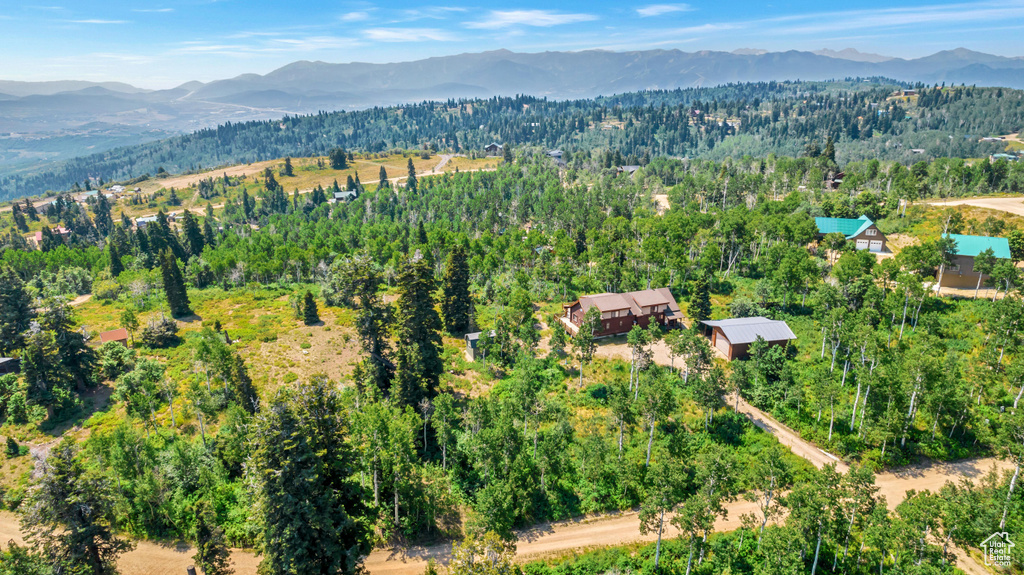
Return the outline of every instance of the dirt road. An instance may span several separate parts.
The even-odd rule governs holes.
[[[929,202],[929,204],[936,206],[956,206],[965,205],[1003,211],[1020,216],[1024,216],[1024,198],[1018,197],[1013,198],[979,198]]]
[[[751,405],[741,398],[737,404],[735,394],[725,399],[739,412],[746,415],[754,425],[771,434],[782,444],[789,448],[795,454],[807,460],[820,469],[830,464],[836,464],[838,471],[845,473],[849,467],[838,458],[816,446],[812,443],[801,438],[796,432],[782,424],[766,413]]]
[[[655,534],[642,535],[639,530],[639,521],[635,510],[540,525],[518,532],[517,556],[523,561],[573,551],[655,540]],[[955,481],[962,477],[977,480],[994,467],[1003,471],[1010,468],[1007,463],[993,459],[980,459],[953,463],[911,466],[892,473],[880,473],[875,480],[891,509],[901,502],[907,489],[935,491],[948,481]],[[181,575],[191,562],[192,550],[185,544],[139,542],[136,549],[122,558],[118,565],[124,575]],[[376,550],[366,559],[365,564],[371,575],[421,575],[429,557],[444,564],[450,553],[450,544],[441,544],[429,547],[417,546],[402,550]],[[715,531],[728,531],[739,528],[741,515],[756,511],[753,504],[741,500],[729,504],[727,517],[716,522]],[[238,575],[255,574],[258,560],[251,552],[236,549],[231,556]],[[0,512],[0,541],[21,541],[15,515]],[[671,538],[677,534],[673,527],[666,526],[665,538]],[[961,568],[969,567],[968,561],[963,558],[959,561]],[[969,573],[984,573],[968,569]]]
[[[448,154],[444,155],[439,155],[440,162],[433,168],[429,174],[431,175],[443,173],[443,169],[450,160],[456,157],[467,157],[463,154]]]
[[[746,415],[757,426],[763,430],[774,435],[779,442],[789,448],[795,454],[809,461],[819,468],[835,462],[839,470],[845,473],[847,466],[836,457],[824,451],[812,443],[801,438],[799,434],[777,421],[773,417],[751,405],[741,398],[737,405],[734,395],[724,399],[729,406]],[[620,342],[605,342],[599,344],[595,355],[609,359],[631,360],[628,344]],[[673,361],[669,354],[668,346],[661,340],[652,347],[654,362],[660,365],[679,367],[682,360]]]

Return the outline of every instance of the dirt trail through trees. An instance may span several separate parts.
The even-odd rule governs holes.
[[[642,535],[639,530],[639,521],[635,510],[540,525],[518,532],[517,556],[523,561],[580,550],[654,540],[655,534]],[[994,468],[1002,471],[1009,469],[1008,463],[988,458],[948,463],[909,466],[898,471],[879,474],[875,481],[891,508],[902,501],[908,489],[937,491],[945,482],[968,478],[975,481]],[[118,565],[123,575],[182,575],[191,561],[192,550],[186,545],[140,542],[135,550],[122,558]],[[400,550],[376,550],[366,559],[365,566],[371,575],[421,575],[430,557],[443,564],[450,555],[450,543],[425,547],[417,546]],[[728,518],[716,520],[715,531],[728,531],[740,528],[740,515],[756,511],[755,504],[740,500],[728,505]],[[236,550],[232,557],[238,575],[255,575],[259,559],[249,551]],[[16,517],[9,513],[0,513],[0,541],[20,540]],[[973,570],[970,560],[961,555],[959,565],[970,573],[985,573]],[[677,536],[674,528],[667,524],[665,538]]]

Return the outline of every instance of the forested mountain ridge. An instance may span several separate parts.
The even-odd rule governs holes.
[[[292,156],[324,155],[335,147],[374,152],[395,148],[429,148],[476,152],[492,141],[514,144],[530,144],[569,151],[615,149],[625,157],[643,158],[657,155],[696,156],[712,159],[769,154],[798,155],[811,143],[833,139],[840,163],[868,158],[890,159],[908,163],[934,157],[977,157],[1003,151],[1005,144],[978,141],[983,136],[1011,133],[1024,126],[1024,92],[999,88],[920,88],[920,96],[892,97],[895,85],[882,80],[865,82],[772,82],[680,90],[639,92],[590,100],[552,101],[526,96],[480,100],[452,100],[388,108],[287,117],[282,120],[225,125],[187,135],[71,160],[39,174],[11,174],[0,179],[0,194],[6,199],[64,189],[88,179],[127,180],[155,174],[159,168],[176,172]]]
[[[382,64],[297,61],[264,75],[250,74],[205,84],[195,90],[195,99],[234,99],[243,95],[272,94],[281,106],[294,108],[311,95],[339,93],[352,99],[380,92],[386,98],[396,91],[411,93],[448,89],[450,98],[526,94],[559,99],[590,98],[621,92],[774,81],[822,81],[853,77],[890,77],[905,83],[927,83],[972,84],[1024,88],[1024,60],[990,55],[959,48],[916,59],[880,58],[868,63],[854,54],[789,51],[745,53],[714,51],[651,50],[618,52],[599,50],[568,52],[515,53],[506,49],[431,58],[409,62]]]
[[[891,58],[845,50],[767,52],[763,50],[707,51],[652,50],[621,52],[602,51],[516,53],[504,49],[383,64],[297,61],[263,75],[250,73],[206,83],[191,81],[169,89],[147,90],[114,82],[26,82],[0,81],[0,170],[37,171],[58,161],[218,125],[330,111],[401,105],[424,101],[526,95],[559,100],[589,98],[632,91],[722,86],[732,83],[784,81],[828,81],[854,77],[886,77],[905,85],[928,84],[1024,87],[1024,61],[958,48],[915,59]]]

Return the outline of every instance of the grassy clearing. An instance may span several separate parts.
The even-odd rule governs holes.
[[[240,197],[243,189],[248,190],[250,196],[258,196],[262,189],[263,173],[266,168],[273,170],[276,179],[290,195],[296,190],[306,193],[319,185],[326,188],[336,181],[344,188],[348,177],[358,177],[370,189],[375,189],[381,165],[386,169],[389,179],[400,178],[403,182],[408,174],[408,162],[411,157],[417,174],[430,173],[442,160],[437,154],[424,159],[418,152],[408,151],[403,153],[357,155],[345,170],[332,170],[325,158],[292,158],[293,176],[283,176],[284,159],[227,167],[198,174],[155,178],[139,184],[143,196],[153,196],[148,202],[135,205],[130,203],[130,197],[122,198],[115,208],[114,213],[122,211],[131,218],[151,214],[159,210],[174,211],[203,209],[208,201],[218,207],[227,200]],[[225,194],[219,194],[207,200],[197,194],[198,182],[210,178],[220,182],[225,174],[233,178],[241,178],[241,185],[230,188]],[[443,168],[443,172],[494,169],[501,160],[497,158],[484,158],[474,159],[458,157],[451,159]],[[180,205],[171,205],[169,189],[175,189]],[[319,167],[318,160],[323,162],[324,167]]]

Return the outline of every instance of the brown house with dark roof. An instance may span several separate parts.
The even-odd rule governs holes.
[[[587,311],[592,307],[596,307],[602,314],[601,325],[594,336],[603,337],[628,333],[635,324],[645,328],[653,321],[670,329],[679,326],[683,318],[681,310],[668,288],[660,288],[619,294],[615,293],[606,293],[584,296],[572,303],[563,305],[564,313],[561,319],[563,326],[570,334],[575,334],[583,323]]]

